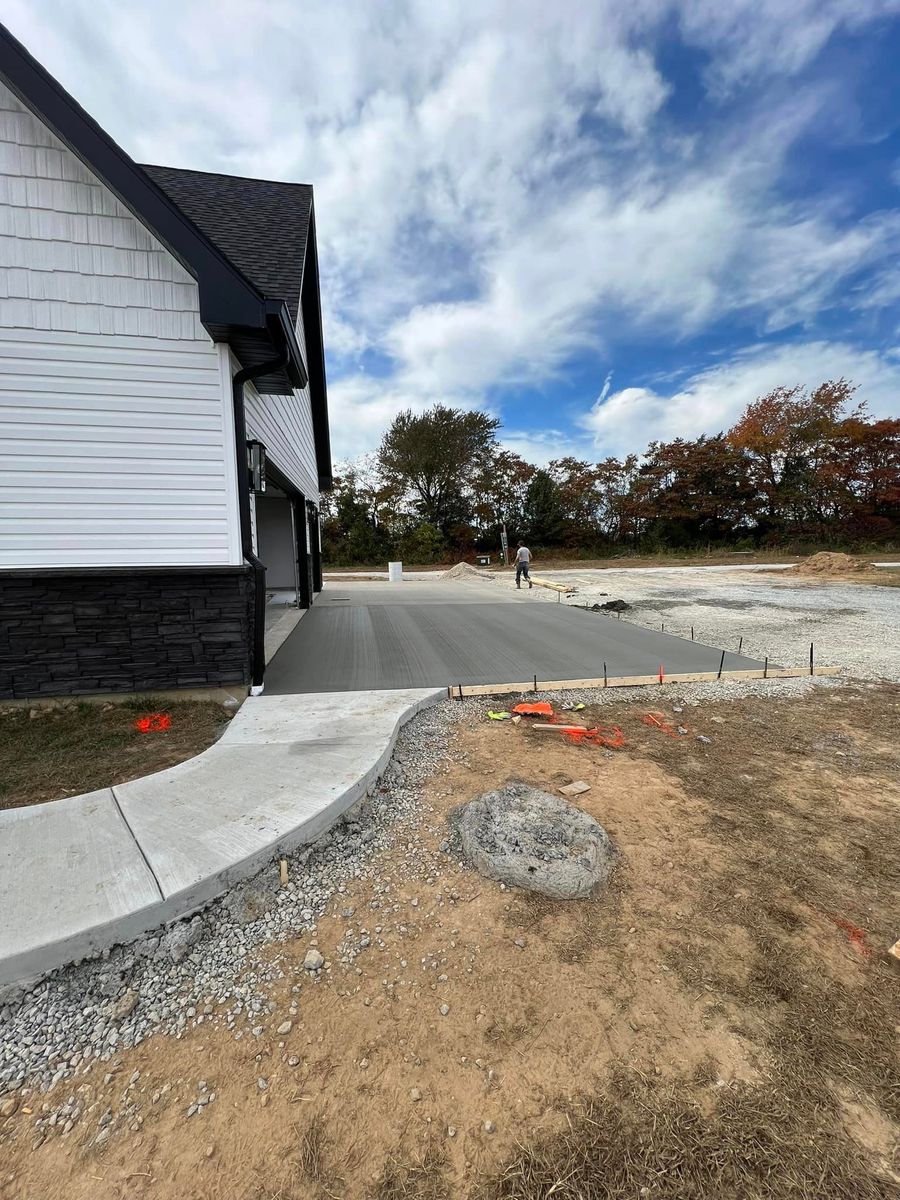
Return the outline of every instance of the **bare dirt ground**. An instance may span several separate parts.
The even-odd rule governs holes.
[[[375,880],[351,888],[319,923],[314,940],[332,967],[313,983],[302,967],[310,936],[270,948],[288,977],[272,986],[276,1007],[256,1040],[204,1025],[177,1039],[154,1038],[92,1070],[81,1086],[97,1109],[70,1132],[35,1136],[32,1124],[44,1098],[32,1095],[0,1124],[0,1197],[252,1200],[442,1198],[635,1197],[815,1200],[883,1200],[898,1195],[900,972],[884,951],[897,937],[898,687],[874,684],[815,691],[804,699],[717,701],[662,714],[689,732],[674,737],[641,722],[649,707],[634,702],[581,711],[575,719],[623,728],[626,749],[576,746],[523,724],[487,723],[482,706],[469,703],[447,763],[428,783],[421,831],[402,821]],[[559,902],[503,889],[463,868],[445,849],[445,816],[454,806],[513,777],[553,789],[579,778],[592,786],[578,802],[607,828],[620,853],[612,887],[588,901]],[[130,1130],[88,1150],[104,1113],[124,1106],[127,1096],[139,1110]],[[185,1119],[202,1080],[217,1096],[201,1115]],[[341,946],[371,939],[352,965],[341,966]]]
[[[70,702],[0,709],[0,809],[41,803],[122,783],[168,767],[200,753],[217,739],[234,712],[213,701],[163,701],[149,697],[105,703]],[[135,724],[143,719],[147,726],[142,730]]]

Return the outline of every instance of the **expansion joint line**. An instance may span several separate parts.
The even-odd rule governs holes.
[[[165,896],[153,867],[138,840],[119,802],[114,785],[111,790],[115,804],[120,816],[145,864],[153,879],[155,885],[159,894],[160,900],[165,901]]]

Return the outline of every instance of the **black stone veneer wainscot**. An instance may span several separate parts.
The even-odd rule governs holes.
[[[254,581],[247,567],[234,568],[0,572],[0,699],[115,692],[141,692],[165,689],[247,684],[250,678]]]

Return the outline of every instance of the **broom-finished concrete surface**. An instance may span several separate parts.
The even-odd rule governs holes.
[[[399,727],[422,708],[443,698],[444,690],[416,689],[281,697],[263,695],[246,701],[218,742],[202,754],[172,768],[123,785],[45,804],[0,812],[0,984],[33,977],[136,936],[175,918],[186,916],[283,853],[315,839],[367,792],[387,764]]]
[[[529,594],[492,581],[416,579],[395,584],[330,582],[300,625],[289,635],[267,668],[266,691],[271,694],[435,686],[504,684],[533,678],[554,680],[602,678],[605,666],[610,677],[655,675],[662,664],[666,674],[717,671],[722,649],[662,633],[610,616],[552,603],[532,603]],[[723,670],[761,669],[763,662],[728,651]]]

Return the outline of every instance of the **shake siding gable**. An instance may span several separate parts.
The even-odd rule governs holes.
[[[227,350],[214,344],[200,322],[198,289],[192,276],[35,116],[0,83],[0,456],[0,568],[228,565],[241,562]]]

